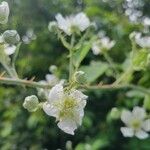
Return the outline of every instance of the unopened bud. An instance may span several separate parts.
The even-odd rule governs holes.
[[[24,103],[23,102],[23,107],[29,111],[29,112],[33,112],[37,110],[38,108],[39,101],[38,100],[37,96],[33,95],[31,96],[26,97]]]
[[[52,64],[49,68],[49,70],[51,73],[55,73],[57,70],[57,66],[53,65]]]
[[[9,6],[7,2],[3,1],[2,3],[1,1],[0,8],[0,23],[2,24],[6,24],[8,21],[9,14],[10,10],[9,12]]]
[[[20,39],[20,37],[16,30],[8,30],[3,33],[3,38],[6,43],[14,45],[15,44],[19,43]]]
[[[86,83],[86,81],[85,72],[81,71],[77,71],[75,74],[75,81],[81,84]]]
[[[53,21],[49,23],[48,28],[50,32],[56,31],[58,24],[57,26],[57,22]]]
[[[120,117],[120,110],[119,112],[118,108],[115,107],[111,109],[110,114],[110,118],[113,119],[119,119]]]

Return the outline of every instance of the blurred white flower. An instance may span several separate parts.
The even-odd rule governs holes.
[[[0,8],[0,24],[6,24],[8,21],[9,14],[10,10],[9,12],[9,6],[7,2],[3,1],[2,3],[1,1]]]
[[[16,46],[14,45],[4,44],[4,50],[7,55],[11,55],[15,52],[16,48]]]
[[[61,14],[57,14],[56,17],[57,23],[59,28],[64,31],[67,35],[71,35],[74,31],[74,30],[78,30],[82,32],[87,29],[90,25],[90,21],[88,17],[82,12],[81,12],[76,15],[72,15],[64,18]]]
[[[48,84],[53,87],[54,86],[59,83],[61,84],[65,83],[64,82],[63,78],[62,80],[60,80],[53,74],[48,74],[45,76],[46,80],[43,80],[39,82],[42,84]],[[44,97],[46,100],[48,98],[49,90],[41,88],[37,88],[38,94],[40,97]]]
[[[36,40],[37,36],[35,34],[33,29],[29,29],[25,32],[27,33],[23,36],[22,37],[23,42],[26,44],[28,44],[32,42],[30,41]]]
[[[45,77],[48,84],[52,85],[53,86],[59,83],[59,80],[55,75],[51,74],[47,74]]]
[[[150,18],[148,17],[144,17],[143,21],[143,25],[148,26],[150,26]]]
[[[143,36],[142,38],[142,34],[138,32],[134,32],[135,36],[135,42],[140,46],[144,48],[150,48],[150,36]]]
[[[43,109],[47,115],[55,117],[58,122],[58,124],[57,124],[60,129],[69,134],[75,135],[74,134],[74,130],[77,129],[78,126],[81,125],[83,116],[84,116],[84,108],[86,104],[86,102],[87,96],[85,95],[81,92],[75,89],[68,92],[65,92],[62,85],[61,84],[57,84],[51,89],[49,94],[48,101],[43,104]]]
[[[149,137],[147,136],[149,136],[147,132],[149,132],[150,130],[150,119],[145,120],[146,114],[145,109],[141,107],[140,107],[136,106],[138,107],[134,107],[132,112],[128,111],[129,110],[124,110],[121,115],[121,120],[125,123],[127,127],[121,127],[121,131],[125,138],[126,137],[131,137],[135,136],[140,139],[144,139]]]
[[[94,55],[97,55],[101,53],[102,51],[109,50],[115,45],[115,41],[113,39],[112,41],[107,37],[103,37],[93,43],[92,46],[92,50]]]

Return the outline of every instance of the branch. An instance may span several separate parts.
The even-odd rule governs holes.
[[[16,79],[12,78],[8,78],[0,77],[0,83],[3,84],[14,85],[18,85],[22,86],[22,85],[35,88],[44,88],[49,89],[52,87],[48,84],[43,84],[29,80]]]
[[[130,84],[119,84],[121,85],[117,84],[112,84],[108,85],[82,85],[79,87],[84,88],[90,90],[111,90],[126,89],[134,89],[142,92],[146,94],[150,95],[150,90],[147,89],[141,86]]]
[[[83,88],[89,90],[112,90],[127,89],[134,89],[142,92],[146,94],[150,95],[150,90],[145,88],[141,86],[130,84],[111,84],[109,85],[81,85],[78,87]],[[51,85],[47,84],[43,84],[36,82],[35,82],[31,80],[14,79],[11,78],[0,77],[0,83],[3,84],[14,85],[18,85],[22,86],[22,85],[34,88],[39,88],[50,89],[51,87]]]

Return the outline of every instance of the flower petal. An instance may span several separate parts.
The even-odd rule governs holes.
[[[48,100],[50,103],[56,101],[57,101],[63,98],[64,93],[63,90],[63,86],[60,84],[58,84],[54,86],[50,91],[49,95]]]
[[[71,35],[70,28],[70,21],[68,17],[68,19],[64,18],[61,14],[57,14],[55,18],[56,18],[58,25],[58,27],[66,33],[66,34]]]
[[[77,14],[74,19],[74,23],[79,27],[80,31],[83,31],[90,26],[90,21],[88,17],[86,16],[87,15],[82,12],[81,12]]]
[[[132,128],[125,127],[121,127],[121,129],[120,129],[124,137],[133,137],[134,136],[134,132]]]
[[[47,102],[46,101],[43,105],[43,109],[46,114],[50,116],[52,116],[58,118],[58,109],[52,106]]]
[[[63,120],[58,123],[58,127],[65,132],[69,134],[74,135],[74,130],[78,129],[77,128],[77,125],[75,121],[70,119],[66,119],[64,120]]]
[[[150,130],[150,119],[148,119],[144,121],[142,125],[142,127],[145,131],[149,132]]]
[[[147,133],[144,131],[140,130],[136,132],[135,135],[136,137],[140,139],[144,139],[148,138],[148,133]]]
[[[128,125],[130,122],[132,118],[132,113],[131,112],[127,110],[123,110],[121,115],[121,119],[124,123]]]
[[[75,99],[78,100],[85,100],[89,97],[85,95],[80,91],[76,90],[75,90],[71,92],[70,96]]]
[[[136,108],[135,106],[132,112],[134,117],[142,120],[143,119],[145,118],[146,114],[145,109],[141,107],[136,106]]]

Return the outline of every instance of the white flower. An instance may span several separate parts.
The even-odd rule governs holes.
[[[56,84],[51,90],[49,94],[48,101],[43,104],[43,109],[47,115],[55,117],[58,122],[58,124],[57,124],[60,129],[69,134],[75,135],[74,134],[74,130],[77,129],[78,126],[81,125],[83,116],[84,116],[84,108],[86,104],[86,102],[87,96],[85,95],[81,92],[77,90],[72,90],[69,92],[65,92],[62,85],[60,84]]]
[[[149,137],[147,136],[149,136],[147,132],[149,132],[150,130],[150,119],[145,120],[146,114],[145,109],[140,107],[134,107],[133,111],[131,112],[127,110],[124,110],[121,115],[121,120],[125,123],[127,127],[121,127],[121,131],[124,136],[127,137],[131,137],[135,136],[140,139],[144,139]]]
[[[138,32],[135,32],[135,42],[140,46],[144,48],[150,48],[150,36],[143,36],[142,38],[142,34]]]
[[[14,45],[4,44],[4,52],[8,55],[12,55],[16,50],[16,46]]]
[[[107,37],[103,37],[101,38],[92,44],[92,50],[94,55],[98,55],[99,54],[104,50],[109,50],[115,45],[115,41],[112,40],[112,41]]]
[[[61,14],[57,14],[56,17],[57,23],[59,28],[64,31],[67,35],[71,35],[76,29],[82,32],[87,29],[90,25],[90,21],[88,17],[82,12],[81,12],[76,15],[72,15],[64,18]]]
[[[9,10],[9,6],[7,2],[3,1],[2,3],[1,1],[0,8],[0,24],[6,24],[8,22]]]

